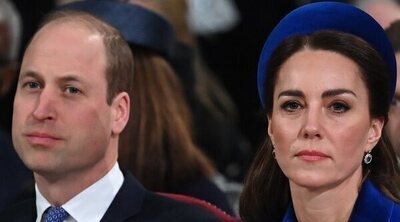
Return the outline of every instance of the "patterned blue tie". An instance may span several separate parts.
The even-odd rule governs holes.
[[[44,222],[61,222],[68,217],[68,213],[61,207],[57,207],[51,206],[46,211],[44,217]]]

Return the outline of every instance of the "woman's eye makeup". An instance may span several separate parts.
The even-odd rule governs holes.
[[[299,103],[301,102],[291,100],[291,101],[284,102],[281,106],[281,110],[282,109],[288,112],[294,112],[302,108],[303,106]]]
[[[332,103],[328,106],[328,109],[332,111],[332,112],[339,113],[343,113],[349,110],[350,108],[351,107],[344,102],[334,102]]]

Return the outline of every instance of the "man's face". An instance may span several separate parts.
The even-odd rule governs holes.
[[[72,22],[56,23],[51,23],[45,26],[33,39],[26,51],[23,60],[14,103],[12,135],[16,150],[26,165],[36,173],[43,175],[63,175],[88,171],[94,167],[101,170],[104,164],[113,162],[117,154],[116,148],[110,148],[110,142],[113,129],[113,106],[106,103],[107,82],[105,77],[106,61],[105,51],[101,36],[86,29],[80,25]]]
[[[400,52],[396,53],[396,61],[398,69],[397,74],[397,80],[396,89],[393,102],[390,109],[389,114],[389,119],[388,123],[386,127],[386,132],[387,132],[390,139],[398,156],[400,157],[400,77],[399,73],[400,69]]]

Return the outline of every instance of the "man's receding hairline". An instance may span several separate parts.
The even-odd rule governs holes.
[[[84,15],[72,15],[70,16],[60,17],[53,19],[55,20],[50,20],[43,24],[40,29],[44,29],[47,27],[57,25],[64,25],[69,24],[76,25],[76,26],[87,30],[91,32],[93,32],[93,34],[98,34],[103,37],[105,36],[96,28],[94,28],[93,24],[90,24],[92,23],[84,18],[92,18],[92,16]],[[93,19],[94,23],[99,21],[96,21]]]
[[[74,24],[81,27],[102,37],[104,42],[109,38],[114,38],[120,36],[119,32],[112,26],[105,22],[101,19],[88,13],[79,11],[74,11],[69,10],[65,11],[57,11],[50,14],[49,15],[40,26],[40,30],[50,25],[65,24],[69,23]]]

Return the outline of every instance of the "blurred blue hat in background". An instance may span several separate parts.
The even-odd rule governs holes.
[[[164,56],[169,57],[172,52],[175,41],[175,37],[173,29],[169,23],[161,16],[141,6],[113,0],[88,0],[84,1],[78,1],[63,5],[57,9],[62,10],[72,10],[83,11],[95,16],[117,29],[129,44],[133,44],[154,50]]]

